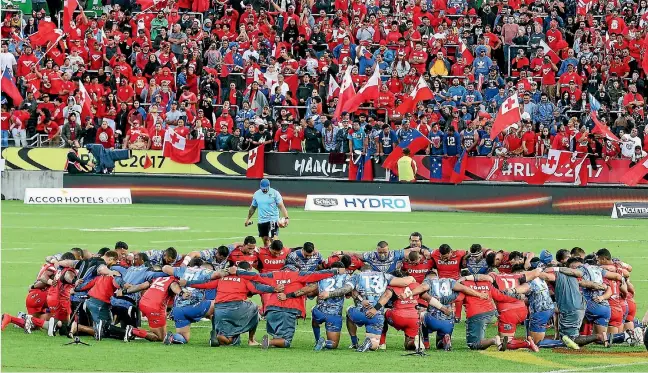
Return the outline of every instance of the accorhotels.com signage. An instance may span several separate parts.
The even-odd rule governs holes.
[[[411,212],[411,206],[409,196],[390,196],[368,195],[307,195],[305,206],[305,210],[310,211],[353,211],[386,212]]]
[[[132,204],[131,189],[115,188],[25,188],[24,204],[60,204],[83,205],[103,204],[124,205]]]

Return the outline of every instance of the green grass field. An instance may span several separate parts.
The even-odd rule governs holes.
[[[49,338],[39,330],[30,335],[10,326],[1,334],[2,371],[116,371],[120,372],[229,371],[440,371],[607,371],[648,371],[648,354],[643,347],[618,346],[608,350],[594,345],[574,355],[560,350],[544,350],[537,354],[526,352],[469,351],[465,344],[464,323],[456,325],[452,353],[431,351],[427,357],[402,357],[402,334],[390,330],[387,351],[359,354],[346,349],[350,340],[344,330],[339,351],[312,352],[313,338],[309,320],[299,323],[293,347],[287,350],[262,350],[245,346],[208,348],[209,322],[193,324],[191,342],[187,345],[165,345],[139,340],[127,344],[112,339],[96,343],[91,337],[82,338],[93,346],[62,346],[69,339],[62,337]],[[310,239],[324,255],[336,250],[369,251],[380,240],[387,240],[394,249],[407,245],[409,232],[420,231],[424,236],[424,244],[434,247],[446,242],[454,248],[465,248],[474,243],[497,249],[541,251],[580,246],[591,252],[604,246],[634,266],[633,279],[637,290],[638,318],[646,311],[648,292],[648,227],[647,221],[613,220],[607,217],[449,213],[374,214],[364,213],[317,213],[290,209],[291,226],[281,232],[281,238],[287,246],[297,246]],[[14,314],[25,309],[25,296],[46,255],[66,251],[75,245],[95,251],[104,246],[112,246],[118,240],[125,240],[134,252],[175,246],[182,253],[242,240],[243,236],[256,234],[255,227],[243,228],[247,208],[192,206],[144,205],[104,207],[69,206],[32,206],[2,201],[1,311]],[[262,321],[258,334],[262,336],[265,325]],[[149,231],[156,226],[160,231]],[[489,336],[496,332],[491,327]]]

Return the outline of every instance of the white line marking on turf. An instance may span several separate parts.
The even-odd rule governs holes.
[[[2,248],[2,251],[18,251],[29,250],[33,250],[33,248]]]
[[[582,227],[624,228],[633,228],[638,226],[636,225],[600,224],[571,224],[565,222],[557,224],[542,223],[542,226],[559,226]],[[71,214],[61,213],[37,213],[7,212],[2,215],[38,215],[61,216],[78,216],[78,213]],[[305,219],[295,218],[290,221],[306,221],[331,222],[335,223],[342,222],[347,222],[354,223],[358,221],[354,219]],[[490,222],[457,222],[451,221],[451,225],[469,225],[492,226],[500,226],[500,223]],[[366,222],[373,223],[405,224],[410,225],[414,222],[406,219],[397,221],[387,220],[369,220]],[[209,219],[218,220],[227,220],[232,219],[232,215],[222,216],[213,216],[208,214]],[[538,226],[538,223],[510,223],[506,226]],[[132,214],[102,214],[102,216],[121,217],[132,217]],[[144,215],[138,214],[137,216],[143,218],[148,217],[155,218],[159,218],[159,215]],[[186,215],[164,215],[167,217],[186,218]],[[525,217],[508,217],[506,219],[522,219]],[[170,209],[174,211],[179,209]],[[470,216],[474,216],[472,212]],[[532,217],[526,217],[529,219]]]
[[[647,365],[648,361],[643,361],[645,362],[640,362],[620,364],[613,364],[601,366],[601,365],[589,367],[579,368],[573,368],[561,370],[549,371],[546,373],[562,373],[575,372],[605,369],[612,368],[631,366],[642,365]]]
[[[517,240],[546,240],[544,239],[559,241],[586,241],[609,242],[648,242],[647,240],[612,239],[580,237],[568,238],[540,237],[516,237],[494,236],[468,235],[432,235],[426,234],[425,238],[461,238],[484,239]],[[351,232],[347,233],[331,232],[301,232],[287,231],[285,235],[332,236],[353,236],[386,237],[409,237],[405,234],[370,233],[361,233]],[[151,241],[155,243],[170,242],[182,242],[205,241],[211,241],[219,238],[198,238],[196,239],[170,240],[162,241]],[[191,232],[198,233],[232,233],[236,231],[219,231],[199,230]]]
[[[179,227],[175,227],[171,226],[169,227],[124,227],[102,228],[84,228],[78,229],[79,231],[94,232],[147,232],[170,231],[183,231],[191,229],[185,226]]]

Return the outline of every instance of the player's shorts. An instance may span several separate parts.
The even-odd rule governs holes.
[[[319,324],[325,323],[325,328],[327,332],[336,333],[341,332],[342,326],[342,314],[331,314],[323,312],[316,307],[312,308],[312,315],[313,321]]]
[[[234,337],[249,331],[257,327],[259,319],[258,308],[256,304],[246,301],[233,301],[235,302],[220,303],[214,304],[214,313],[213,317],[215,322],[214,327],[217,334],[230,338]]]
[[[365,309],[361,307],[350,307],[347,311],[347,315],[352,322],[359,326],[366,326],[366,333],[378,335],[382,334],[382,330],[384,325],[385,319],[384,315],[380,312],[371,318],[368,318],[365,313]]]
[[[72,312],[72,306],[70,300],[60,300],[50,306],[50,313],[58,320],[68,320]]]
[[[526,307],[521,307],[512,309],[499,313],[498,322],[498,332],[504,334],[515,333],[517,329],[517,325],[523,324],[526,319],[528,315],[528,311]]]
[[[148,322],[150,328],[162,328],[166,326],[167,322],[167,317],[166,308],[157,308],[151,307],[144,303],[140,303],[139,308],[140,312],[147,318]]]
[[[601,304],[595,302],[591,300],[587,300],[587,306],[585,312],[585,319],[597,325],[603,326],[607,326],[609,322],[610,318],[611,311],[609,305]]]
[[[45,313],[47,306],[47,291],[42,289],[31,289],[28,294],[26,298],[26,305],[27,313],[31,315],[38,313]]]
[[[262,223],[258,223],[258,231],[259,237],[269,237],[271,238],[278,237],[279,233],[279,227],[277,222],[266,222]]]
[[[112,317],[111,308],[110,304],[94,298],[89,297],[85,302],[85,306],[87,311],[88,312],[92,322],[95,323],[102,321],[108,325],[112,324]]]
[[[266,329],[268,334],[276,338],[284,339],[286,343],[286,347],[289,347],[294,336],[297,316],[300,316],[299,311],[293,310],[287,310],[269,309],[266,313]]]
[[[626,316],[625,317],[625,321],[628,322],[633,322],[636,316],[637,306],[635,301],[634,298],[630,298],[632,299],[627,299],[627,305],[628,305],[627,309],[628,311]],[[644,334],[648,335],[648,332]]]
[[[176,328],[182,328],[199,321],[207,314],[211,305],[211,301],[204,301],[192,306],[178,307],[174,307],[172,311],[173,320],[174,320]]]
[[[567,336],[571,338],[579,336],[580,329],[585,314],[585,310],[571,310],[567,311],[560,311],[559,316],[559,323],[558,328],[560,336]]]
[[[530,313],[529,318],[529,324],[528,328],[530,332],[538,333],[542,333],[546,332],[547,323],[552,319],[554,312],[553,308],[552,310],[547,310],[543,311]]]
[[[478,314],[466,319],[466,341],[470,349],[479,350],[486,348],[479,343],[484,339],[487,326],[495,320],[497,316],[497,311],[491,311],[479,314]]]
[[[454,327],[454,318],[446,319],[441,319],[434,317],[430,312],[426,312],[424,319],[425,326],[429,332],[437,332],[437,339],[441,339],[444,335],[448,334],[451,335],[453,331]]]
[[[611,303],[610,308],[610,316],[608,324],[610,326],[618,328],[622,326],[624,322],[624,308],[620,305],[622,304],[616,304],[612,305]]]
[[[394,310],[390,309],[385,312],[385,317],[388,323],[398,330],[404,331],[405,336],[411,338],[415,338],[418,334],[420,324],[419,313],[415,310]]]

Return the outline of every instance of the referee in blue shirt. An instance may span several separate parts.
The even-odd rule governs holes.
[[[280,210],[285,218],[285,222],[282,226],[287,226],[289,219],[287,210],[283,202],[281,194],[276,190],[270,187],[270,181],[267,179],[262,179],[260,183],[260,189],[254,193],[252,201],[245,224],[246,227],[251,224],[251,219],[258,207],[258,232],[264,243],[264,247],[269,247],[273,238],[278,237]]]

